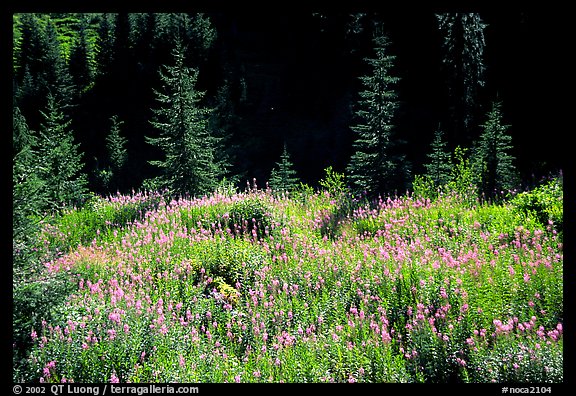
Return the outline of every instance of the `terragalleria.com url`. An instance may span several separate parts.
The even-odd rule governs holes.
[[[199,394],[199,388],[195,386],[177,385],[155,385],[153,384],[132,386],[128,385],[116,385],[108,384],[95,386],[91,386],[66,384],[60,384],[58,385],[52,385],[50,389],[51,393],[56,396],[62,394],[90,394],[95,396],[104,395],[108,393],[116,395],[123,394],[140,396],[146,394]]]

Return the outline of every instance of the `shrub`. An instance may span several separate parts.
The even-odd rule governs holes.
[[[544,227],[551,225],[557,232],[562,233],[563,227],[563,192],[561,179],[555,178],[537,187],[530,191],[523,192],[514,197],[511,202],[516,211],[527,216],[533,217]]]

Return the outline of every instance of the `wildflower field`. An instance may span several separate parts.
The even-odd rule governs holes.
[[[555,196],[547,205],[527,210],[537,193],[530,193],[496,204],[473,202],[448,193],[432,200],[411,194],[363,202],[325,190],[302,191],[285,196],[254,187],[242,192],[221,192],[199,199],[166,199],[157,193],[96,197],[82,209],[71,210],[44,224],[40,249],[48,253],[41,275],[47,282],[61,281],[62,300],[50,307],[50,315],[38,315],[33,328],[26,335],[31,343],[25,371],[18,374],[25,380],[40,382],[400,382],[524,382],[557,383],[563,381],[563,267],[561,186],[551,184]]]

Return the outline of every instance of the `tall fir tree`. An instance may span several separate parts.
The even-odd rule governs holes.
[[[74,90],[73,83],[68,66],[64,57],[55,24],[51,19],[48,18],[45,29],[45,38],[47,51],[43,60],[43,69],[40,75],[40,82],[42,90],[39,94],[44,94],[46,99],[51,95],[58,102],[60,107],[64,111],[73,105]]]
[[[54,96],[61,104],[63,109],[69,108],[73,102],[73,83],[62,50],[55,24],[49,16],[40,17],[34,14],[20,14],[21,31],[19,63],[16,74],[18,91],[17,96],[17,104],[33,130],[37,129],[42,117],[37,117],[38,109],[46,108],[48,94]]]
[[[53,95],[49,94],[47,100],[48,101],[46,111],[41,113],[44,119],[40,129],[39,148],[39,155],[42,160],[44,168],[41,174],[42,179],[46,181],[45,191],[52,209],[56,209],[64,206],[77,205],[81,203],[87,192],[87,177],[83,170],[82,154],[79,144],[74,143],[74,137],[73,132],[70,128],[71,120],[66,119],[60,104]]]
[[[178,46],[173,52],[174,66],[164,65],[160,72],[163,89],[155,92],[160,108],[153,109],[155,116],[151,123],[154,128],[159,132],[159,136],[147,136],[147,142],[159,148],[164,155],[164,159],[149,161],[153,165],[160,169],[160,175],[151,181],[150,188],[168,188],[171,193],[182,195],[190,194],[196,196],[208,193],[214,190],[223,171],[215,159],[215,146],[217,142],[208,129],[208,119],[211,109],[201,106],[205,93],[197,90],[196,85],[198,70],[185,66],[184,47]]]
[[[116,78],[131,80],[134,69],[134,65],[135,61],[132,56],[131,33],[133,27],[132,20],[129,13],[122,12],[114,15],[115,17],[113,23],[114,28],[113,51],[112,49],[113,57],[110,70]]]
[[[404,187],[409,170],[404,155],[398,152],[399,140],[397,140],[394,131],[394,118],[399,105],[397,100],[396,85],[400,79],[391,73],[396,57],[388,52],[390,43],[385,34],[380,34],[373,39],[374,44],[375,58],[369,58],[365,60],[372,69],[369,75],[360,77],[365,89],[359,93],[360,99],[357,104],[358,108],[355,113],[359,122],[350,128],[358,135],[353,144],[356,150],[352,156],[347,168],[354,188],[366,192],[371,195],[389,192],[396,188]]]
[[[145,67],[150,65],[153,61],[153,56],[155,51],[154,38],[154,34],[156,27],[156,23],[159,13],[139,13],[132,15],[132,21],[131,38],[130,40],[134,49],[134,57]]]
[[[450,179],[451,172],[452,168],[451,163],[451,157],[450,152],[446,150],[447,143],[444,139],[444,133],[440,128],[435,131],[433,142],[431,144],[431,152],[427,154],[429,162],[424,165],[426,169],[426,176],[430,178],[436,187],[446,184]]]
[[[164,53],[163,49],[173,48],[181,43],[186,46],[186,58],[196,67],[204,60],[209,50],[213,45],[216,39],[216,29],[212,24],[209,17],[202,13],[193,14],[183,13],[165,13],[156,15],[156,21],[153,44],[156,49],[159,60],[165,59],[169,54]]]
[[[18,20],[19,32],[18,48],[14,48],[15,53],[13,56],[16,60],[14,77],[15,87],[14,93],[16,101],[15,105],[19,107],[24,116],[31,118],[33,123],[38,108],[41,108],[40,101],[37,97],[39,90],[38,76],[43,67],[42,60],[45,55],[46,50],[42,32],[43,28],[39,21],[38,17],[32,13],[25,13],[13,16]]]
[[[115,42],[116,37],[115,28],[116,15],[108,13],[104,13],[101,17],[97,29],[97,34],[98,38],[96,42],[96,76],[103,76],[108,74],[113,63],[114,58]]]
[[[93,49],[91,48],[92,44],[89,37],[89,23],[88,16],[82,15],[80,18],[78,25],[77,36],[70,52],[69,67],[70,72],[78,97],[94,82],[95,71],[92,62]]]
[[[276,166],[272,169],[269,181],[269,187],[274,191],[280,193],[289,192],[295,189],[298,185],[299,180],[293,167],[286,143],[285,143],[280,157],[280,161],[276,163]]]
[[[235,161],[235,154],[238,150],[238,145],[233,143],[233,129],[237,124],[238,118],[233,100],[231,98],[231,91],[230,86],[226,80],[223,85],[218,89],[215,95],[211,98],[210,105],[213,109],[209,119],[209,127],[217,141],[215,149],[215,156],[226,177],[230,179],[235,179],[240,176],[237,169],[231,169],[230,164]]]
[[[486,25],[478,13],[444,13],[436,15],[439,29],[443,37],[442,43],[444,72],[445,72],[453,127],[451,140],[456,145],[468,145],[473,136],[471,129],[476,125],[479,91],[484,85],[484,75],[485,71],[484,56],[485,41],[484,32]]]
[[[24,74],[27,67],[29,75],[37,72],[35,62],[40,58],[41,50],[41,27],[36,16],[31,13],[18,14],[13,16],[14,22],[17,27],[14,33],[14,43],[13,54],[15,77],[18,82],[24,81]],[[18,38],[16,41],[16,34]]]
[[[41,159],[38,155],[36,137],[29,128],[24,117],[17,106],[13,106],[13,165],[12,169],[13,213],[13,242],[16,254],[29,245],[28,240],[34,233],[36,225],[34,218],[40,216],[42,211],[46,208],[46,198],[44,192],[45,181],[40,176],[42,169]]]
[[[487,114],[487,119],[485,123],[481,125],[482,132],[478,140],[474,145],[472,155],[471,163],[477,178],[479,190],[486,196],[490,198],[494,198],[500,194],[500,191],[506,191],[515,188],[518,184],[519,176],[514,163],[515,157],[510,153],[513,148],[511,135],[508,132],[510,125],[503,124],[502,103],[499,101],[493,101],[491,110]]]
[[[126,166],[128,158],[128,154],[126,146],[127,140],[121,133],[121,127],[123,122],[119,120],[117,115],[113,115],[110,120],[112,125],[109,133],[106,139],[106,146],[110,163],[111,179],[111,184],[109,187],[119,191],[123,188],[125,166]]]

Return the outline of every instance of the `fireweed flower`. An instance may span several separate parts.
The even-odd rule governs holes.
[[[307,219],[283,218],[283,225],[269,223],[266,236],[246,237],[225,232],[224,216],[201,218],[201,210],[186,218],[189,210],[218,205],[231,218],[230,203],[244,199],[244,195],[226,197],[214,195],[194,200],[178,200],[164,204],[159,211],[150,211],[133,225],[118,231],[110,245],[92,246],[91,276],[84,275],[78,296],[87,312],[81,321],[70,323],[59,331],[43,326],[42,333],[48,337],[35,340],[48,357],[65,334],[72,337],[79,352],[98,342],[105,348],[113,336],[115,346],[128,339],[146,347],[151,359],[143,351],[139,362],[149,364],[149,372],[158,374],[170,367],[182,366],[184,355],[175,353],[183,343],[210,358],[210,367],[204,362],[186,362],[201,376],[215,367],[230,367],[230,360],[239,366],[223,376],[240,383],[240,375],[269,373],[270,366],[286,365],[283,354],[295,345],[309,344],[314,352],[326,350],[335,344],[346,352],[394,343],[405,346],[410,360],[416,356],[412,335],[402,328],[403,324],[416,331],[429,330],[452,345],[459,339],[466,341],[466,356],[453,357],[454,363],[463,366],[478,362],[475,348],[481,349],[494,340],[485,340],[487,330],[471,323],[472,332],[462,338],[460,320],[479,316],[493,322],[495,336],[511,334],[521,343],[530,336],[545,348],[562,338],[562,324],[542,330],[535,319],[506,319],[508,313],[489,310],[476,298],[475,282],[483,280],[495,287],[503,280],[528,289],[526,300],[513,300],[514,306],[527,306],[531,297],[539,309],[551,310],[538,287],[549,265],[555,267],[563,259],[543,243],[546,233],[533,242],[530,233],[519,233],[517,245],[488,225],[477,236],[480,223],[474,220],[465,226],[466,216],[461,216],[462,226],[456,225],[454,216],[444,215],[443,229],[434,218],[435,231],[425,225],[410,223],[424,214],[416,208],[437,204],[413,199],[382,199],[376,208],[365,207],[344,219],[336,239],[323,236],[319,229],[308,234],[309,220],[331,221],[330,210],[313,208],[313,202],[308,203]],[[224,309],[216,285],[207,283],[208,277],[216,277],[210,256],[218,249],[220,266],[237,265],[241,273],[254,275],[255,280],[245,277],[232,281],[241,297],[230,309]],[[74,259],[54,261],[53,266],[61,271],[75,266]],[[277,211],[287,209],[290,202],[267,198]],[[360,217],[373,229],[362,235],[355,228]],[[357,381],[363,375],[359,369],[339,379]],[[274,381],[289,380],[285,374],[273,374]],[[38,363],[40,374],[52,356]],[[403,315],[411,304],[406,321],[398,321],[398,314]],[[473,235],[458,235],[453,240],[445,236],[474,231]],[[101,312],[86,308],[96,301]],[[249,350],[245,356],[236,354],[236,350]],[[180,224],[178,215],[186,219],[186,227]],[[150,339],[140,343],[143,332]],[[389,299],[396,292],[401,299]],[[325,373],[325,381],[335,380]],[[251,364],[247,371],[242,364]],[[332,294],[335,287],[340,294]]]
[[[118,383],[120,382],[119,379],[116,374],[114,370],[110,378],[110,382],[113,383]]]

